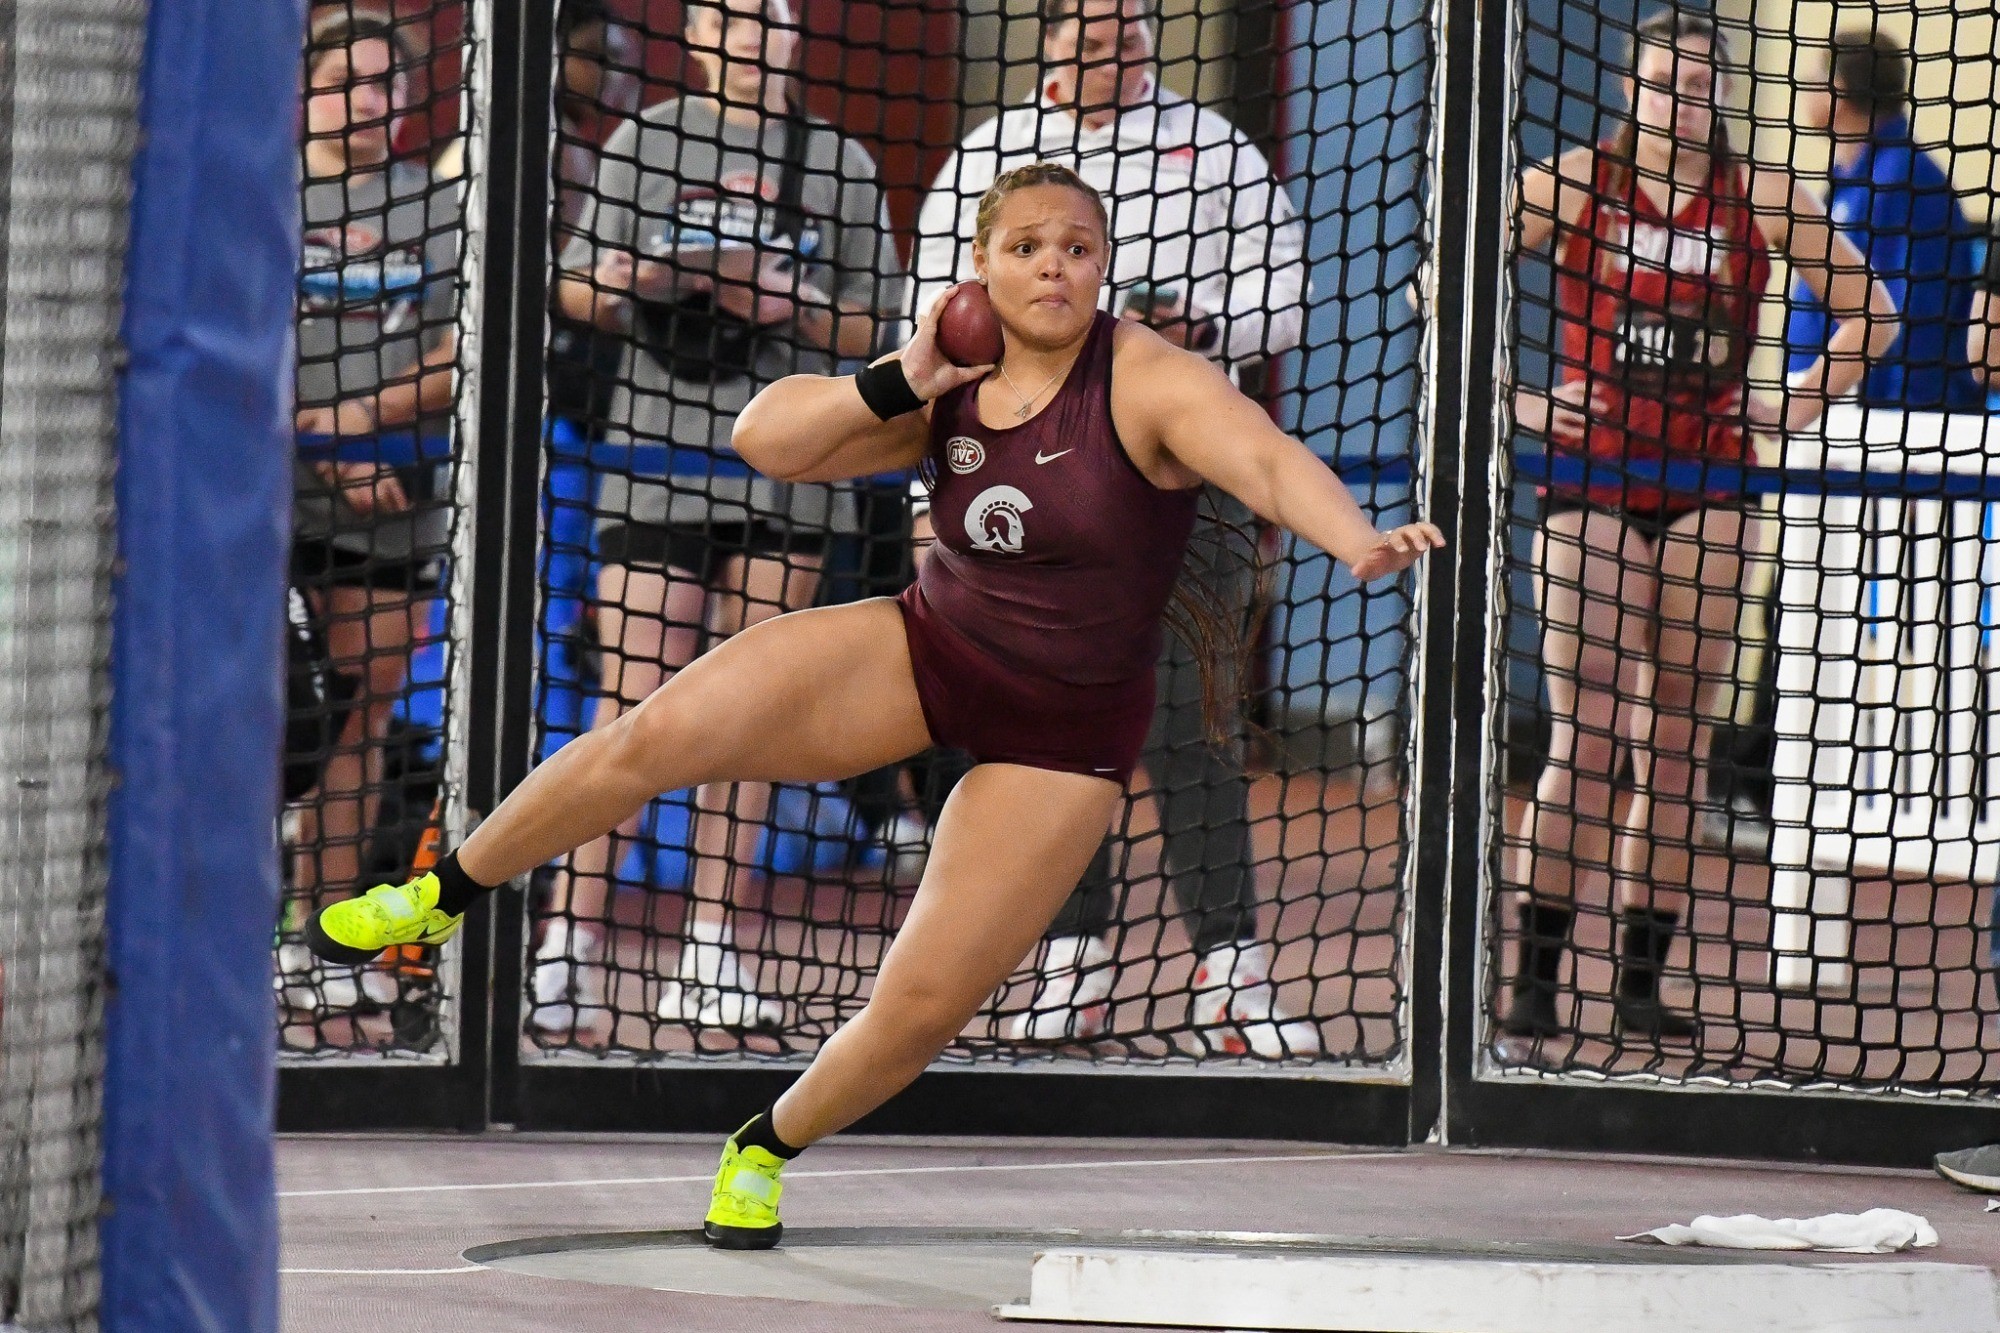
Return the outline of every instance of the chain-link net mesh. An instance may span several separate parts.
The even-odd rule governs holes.
[[[1107,307],[1208,351],[1388,516],[1407,514],[1422,381],[1415,276],[1426,238],[1433,15],[1419,0],[1356,8],[1249,3],[856,4],[825,0],[565,4],[558,9],[560,71],[539,713],[541,755],[621,715],[719,641],[777,613],[901,591],[929,546],[922,489],[900,474],[844,485],[780,484],[755,475],[729,447],[733,419],[759,387],[785,374],[847,371],[904,339],[904,319],[970,270],[971,214],[999,170],[1043,157],[1072,167],[1106,195],[1115,238]],[[953,1048],[953,1058],[1008,1059],[1053,1052],[1110,1062],[1239,1057],[1380,1068],[1402,1057],[1407,585],[1360,589],[1324,555],[1257,527],[1236,502],[1212,496],[1189,566],[1255,646],[1250,717],[1219,750],[1205,744],[1193,655],[1172,643],[1160,668],[1160,707],[1130,805],[1043,946]],[[538,874],[524,1006],[532,1052],[779,1057],[808,1054],[860,1005],[921,875],[941,805],[967,764],[935,751],[896,768],[813,789],[742,784],[664,795],[629,826]]]
[[[1995,489],[1987,471],[1993,270],[1982,268],[1994,157],[1995,18],[1990,6],[1722,4],[1706,9],[1527,0],[1513,6],[1513,264],[1504,321],[1503,414],[1516,433],[1498,471],[1496,551],[1504,582],[1495,666],[1498,697],[1486,1007],[1494,1066],[1514,1071],[1886,1090],[1989,1092],[2000,1063],[1986,910],[1999,863],[1993,819]]]
[[[428,855],[439,816],[446,701],[447,558],[455,526],[452,477],[462,238],[463,9],[457,4],[338,0],[312,6],[302,58],[305,96],[301,144],[303,254],[298,293],[297,427],[285,782],[286,894],[278,935],[276,980],[282,1047],[293,1052],[335,1053],[360,1049],[437,1050],[442,1032],[436,957],[412,948],[357,970],[314,961],[296,932],[312,909],[382,881],[403,880]]]
[[[0,1022],[0,1321],[35,1331],[95,1329],[98,1303],[97,1253],[104,979],[104,818],[115,414],[115,362],[145,6],[137,0],[16,0],[0,6],[0,213],[4,213],[4,336],[0,338],[0,730]]]

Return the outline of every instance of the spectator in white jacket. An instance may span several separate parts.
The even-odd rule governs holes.
[[[1173,340],[1206,352],[1233,368],[1293,349],[1300,340],[1306,279],[1303,226],[1263,154],[1227,119],[1161,86],[1156,74],[1157,21],[1152,0],[1044,0],[1044,73],[1037,96],[974,128],[940,170],[919,216],[912,310],[921,313],[943,288],[971,273],[972,222],[979,198],[1001,172],[1037,159],[1063,162],[1103,193],[1112,208],[1113,257],[1105,292],[1107,308],[1144,317]]]
[[[1113,249],[1105,300],[1123,317],[1142,320],[1179,345],[1207,353],[1237,374],[1246,366],[1299,344],[1305,291],[1304,228],[1261,152],[1228,120],[1160,86],[1156,62],[1158,27],[1153,0],[1043,0],[1043,76],[1034,98],[973,129],[941,169],[920,213],[911,312],[922,312],[948,284],[972,276],[971,247],[977,201],[1000,173],[1033,160],[1059,161],[1102,192],[1109,206]],[[1157,711],[1144,762],[1162,807],[1166,871],[1196,952],[1187,1031],[1210,1052],[1275,1059],[1319,1052],[1318,1027],[1283,1012],[1271,982],[1272,950],[1259,933],[1238,708],[1225,737],[1208,735],[1195,654],[1170,635],[1160,665]],[[1115,915],[1113,834],[1050,930],[1033,1006],[1010,1021],[1007,1036],[1022,1042],[1088,1042],[1106,1031],[1114,955],[1106,941]],[[1255,582],[1252,516],[1236,502],[1211,491],[1185,573],[1239,615],[1248,641]]]

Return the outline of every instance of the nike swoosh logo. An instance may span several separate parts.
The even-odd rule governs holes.
[[[1053,454],[1044,455],[1038,451],[1034,460],[1036,464],[1044,464],[1073,452],[1073,447]]]

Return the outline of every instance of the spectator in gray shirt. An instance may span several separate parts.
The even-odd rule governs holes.
[[[609,724],[714,642],[815,598],[827,538],[857,528],[852,496],[835,486],[777,483],[753,474],[728,445],[736,416],[761,386],[791,373],[820,373],[872,351],[879,323],[901,311],[901,278],[873,162],[860,146],[804,112],[793,84],[799,37],[790,0],[725,0],[686,6],[686,46],[708,89],[650,107],[606,143],[594,193],[562,255],[557,301],[566,316],[630,334],[606,437],[614,444],[668,445],[669,465],[608,474],[600,490],[598,620],[604,674],[593,726]],[[737,869],[751,862],[770,793],[766,784],[699,791],[693,834],[693,899],[676,974],[665,983],[658,1012],[665,1020],[733,1030],[775,1027],[783,1016],[735,951],[728,909]],[[585,1019],[602,1004],[601,956],[610,838],[577,852],[553,904],[572,924],[546,934],[534,984],[538,1006],[560,996]]]
[[[302,207],[305,232],[298,294],[296,426],[301,435],[373,436],[384,430],[446,434],[454,382],[459,187],[434,183],[423,161],[394,157],[391,143],[420,57],[387,8],[355,3],[317,10],[306,37]],[[372,828],[390,710],[405,682],[413,636],[436,589],[450,516],[433,467],[302,457],[295,468],[293,580],[324,632],[330,661],[329,738],[318,788],[298,811],[294,884],[303,900],[357,887],[365,831]],[[353,978],[320,977],[311,985],[295,984],[310,961],[297,946],[281,952],[281,991],[294,1006],[340,1008],[356,1002]]]

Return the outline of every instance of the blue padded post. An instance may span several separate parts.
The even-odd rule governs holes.
[[[275,1093],[272,945],[278,894],[275,838],[282,717],[281,631],[290,503],[292,323],[300,242],[297,135],[303,0],[151,0],[123,334],[129,357],[122,398],[111,756],[120,781],[110,812],[109,961],[103,1244],[103,1327],[111,1333],[276,1333],[277,1228],[272,1139]]]

